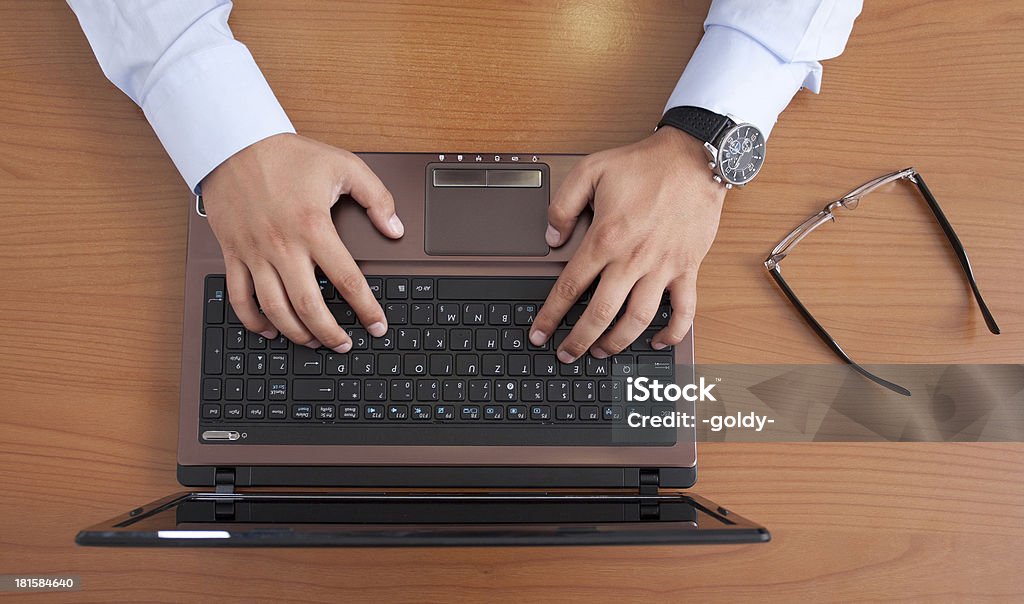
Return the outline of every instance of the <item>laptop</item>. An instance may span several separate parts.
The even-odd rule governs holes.
[[[77,534],[81,545],[158,546],[348,546],[657,544],[766,542],[771,536],[763,527],[689,491],[696,481],[696,432],[692,422],[641,422],[641,418],[694,415],[695,403],[683,397],[674,402],[637,401],[631,396],[633,379],[682,384],[693,383],[693,331],[679,346],[655,352],[649,340],[671,314],[667,296],[651,328],[624,352],[602,361],[587,355],[569,366],[555,360],[555,349],[584,311],[589,293],[583,295],[546,347],[534,347],[527,339],[529,327],[559,273],[578,246],[590,221],[585,216],[566,245],[550,250],[544,239],[548,202],[579,155],[370,153],[360,155],[391,191],[407,231],[399,241],[380,236],[357,204],[344,198],[334,208],[336,226],[388,317],[388,333],[370,338],[327,278],[320,285],[330,312],[352,337],[354,348],[345,355],[248,333],[230,308],[220,248],[206,220],[200,197],[190,209],[186,273],[177,477],[186,490],[132,510]]]

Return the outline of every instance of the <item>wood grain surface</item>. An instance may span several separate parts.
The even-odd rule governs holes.
[[[1019,600],[1024,597],[1024,444],[715,444],[702,447],[699,492],[771,527],[769,545],[716,547],[200,551],[89,549],[72,545],[77,530],[178,489],[174,469],[187,191],[137,107],[104,79],[70,10],[59,0],[0,0],[0,463],[0,573],[71,573],[81,575],[82,592],[30,597],[25,601],[308,601],[778,600]],[[706,363],[833,363],[833,359],[771,283],[760,262],[779,238],[830,199],[875,175],[910,164],[922,170],[970,253],[979,281],[1004,334],[989,336],[942,235],[917,197],[896,188],[815,234],[786,262],[787,278],[852,355],[866,362],[1024,362],[1024,221],[1020,184],[1024,176],[1024,8],[1019,1],[921,1],[869,2],[843,56],[826,64],[822,94],[799,93],[771,137],[768,163],[756,185],[730,194],[717,241],[701,272],[696,357]],[[592,152],[645,137],[700,36],[706,1],[351,2],[239,1],[231,22],[236,35],[248,44],[300,132],[351,150]]]

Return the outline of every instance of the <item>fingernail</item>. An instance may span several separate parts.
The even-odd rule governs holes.
[[[310,342],[306,344],[306,346],[312,349],[317,349],[321,347],[321,343],[317,340],[316,341],[315,339]]]
[[[379,337],[383,336],[386,332],[387,328],[384,322],[377,322],[368,326],[367,330],[371,335],[375,337]]]
[[[390,228],[396,235],[401,236],[404,234],[404,226],[402,222],[396,214],[393,214],[388,222]]]
[[[269,329],[260,333],[262,336],[269,340],[274,339],[278,336],[278,332],[275,330]]]
[[[346,353],[350,350],[352,346],[351,342],[345,342],[332,349],[336,352],[341,353]]]
[[[652,342],[651,347],[655,350],[659,350],[659,351],[664,349],[668,346],[664,343],[660,342]]]
[[[561,237],[559,231],[549,224],[546,231],[545,236],[546,241],[549,246],[555,246],[559,245]]]
[[[596,347],[591,349],[591,356],[597,359],[603,359],[608,357],[608,353],[599,347]]]
[[[574,362],[575,358],[571,354],[566,351],[562,350],[557,353],[557,357],[560,362],[567,364]]]
[[[536,346],[541,346],[545,342],[547,338],[547,334],[539,330],[534,330],[530,333],[529,338],[531,343]]]

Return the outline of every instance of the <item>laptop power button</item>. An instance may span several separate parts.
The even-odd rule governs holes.
[[[238,440],[240,436],[239,432],[235,431],[213,430],[207,430],[202,433],[202,440],[224,440],[231,441]]]

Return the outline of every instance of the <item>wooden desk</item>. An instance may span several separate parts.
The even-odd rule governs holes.
[[[569,598],[607,600],[1019,599],[1024,596],[1024,444],[719,444],[702,447],[700,491],[771,527],[775,538],[770,545],[734,547],[321,551],[158,551],[83,549],[71,543],[78,529],[175,490],[175,434],[187,191],[137,108],[104,79],[72,14],[61,1],[0,2],[0,392],[0,573],[80,573],[84,591],[54,599],[81,601],[281,598],[302,601],[544,600]],[[1005,333],[989,336],[937,228],[914,196],[895,193],[807,240],[786,273],[851,352],[868,362],[1024,362],[1024,223],[1020,184],[1024,176],[1024,11],[1016,0],[969,2],[869,2],[843,57],[826,63],[823,94],[799,93],[772,136],[769,162],[756,186],[730,195],[718,239],[701,273],[697,357],[704,362],[835,362],[774,288],[759,262],[779,238],[828,199],[883,171],[914,164],[924,172],[969,250],[985,294]],[[646,136],[699,37],[707,2],[637,2],[626,8],[591,2],[350,2],[240,2],[231,21],[237,36],[249,45],[300,132],[352,150],[421,151],[482,149],[591,152]]]

